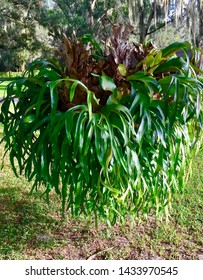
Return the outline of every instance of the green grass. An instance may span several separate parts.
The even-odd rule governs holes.
[[[120,225],[116,225],[108,232],[103,224],[99,224],[98,230],[95,229],[93,221],[88,226],[84,218],[74,220],[69,217],[62,219],[60,211],[60,204],[57,197],[53,194],[51,198],[50,206],[46,204],[45,199],[41,196],[42,190],[32,196],[29,195],[30,186],[23,177],[18,178],[14,177],[7,156],[4,161],[4,169],[0,171],[0,259],[115,259],[197,259],[202,258],[203,252],[203,238],[202,234],[203,224],[203,176],[202,171],[203,151],[200,151],[193,163],[193,175],[188,182],[186,190],[184,194],[179,196],[174,204],[174,210],[168,224],[164,221],[156,221],[153,217],[149,217],[148,220],[136,221],[134,225],[127,223],[124,234]],[[0,145],[0,157],[2,160],[3,150],[3,145]]]
[[[8,83],[9,82],[4,82],[0,83],[0,98],[2,98],[5,94],[5,90]]]

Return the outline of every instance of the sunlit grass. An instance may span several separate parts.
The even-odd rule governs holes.
[[[9,82],[4,82],[0,83],[0,98],[2,98],[5,94],[6,87],[8,83]]]

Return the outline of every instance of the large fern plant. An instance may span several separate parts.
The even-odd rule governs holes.
[[[10,156],[11,165],[16,176],[22,174],[33,183],[32,191],[39,187],[43,187],[48,200],[50,192],[54,189],[61,199],[63,213],[69,210],[74,217],[83,214],[89,217],[102,218],[109,224],[115,223],[117,219],[124,223],[126,216],[133,217],[154,211],[158,215],[168,211],[175,193],[180,192],[184,185],[187,160],[190,152],[198,138],[201,124],[201,111],[202,85],[191,65],[187,53],[189,43],[175,43],[161,50],[157,49],[150,44],[141,46],[127,40],[131,28],[119,25],[114,28],[114,35],[103,50],[93,38],[88,35],[77,41],[71,42],[64,36],[64,48],[57,52],[55,59],[38,59],[32,62],[22,77],[17,78],[9,84],[1,110],[1,118],[3,123],[5,150]],[[180,49],[184,51],[183,57],[177,57],[176,52]]]

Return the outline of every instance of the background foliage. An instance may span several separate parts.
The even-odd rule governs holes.
[[[25,1],[21,0],[0,0],[0,14],[1,18],[0,27],[0,71],[13,71],[24,70],[25,64],[37,57],[48,54],[53,47],[58,47],[62,37],[62,33],[71,36],[79,37],[88,33],[92,34],[101,40],[105,40],[111,34],[112,24],[123,23],[129,23],[133,25],[134,29],[134,36],[138,42],[142,43],[151,36],[160,47],[165,47],[169,42],[189,40],[193,44],[201,47],[203,34],[202,11],[202,0],[188,1],[184,0],[178,1],[165,1],[159,0],[153,2],[148,0],[143,1],[137,0],[132,1],[122,0],[79,0],[75,1],[63,0],[34,0]],[[168,33],[166,37],[159,33],[167,24],[170,27],[164,31]]]

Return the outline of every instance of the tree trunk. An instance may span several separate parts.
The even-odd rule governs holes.
[[[142,43],[145,41],[146,33],[146,27],[144,21],[144,6],[141,6],[140,4],[139,11],[139,34],[140,32],[139,38],[139,42]]]
[[[198,7],[199,21],[199,33],[196,41],[196,45],[201,49],[201,51],[203,51],[203,0],[198,0],[197,3]],[[200,53],[199,54],[197,65],[202,71],[203,69],[203,56],[202,52],[198,52]]]
[[[135,28],[137,34],[138,32],[139,36],[139,42],[142,43],[144,42],[146,35],[146,29],[144,21],[144,6],[143,1],[139,0],[127,0],[128,8],[128,14],[130,22]]]
[[[198,2],[197,0],[198,4],[199,20],[199,32],[197,41],[197,45],[200,46],[200,44],[202,49],[203,47],[203,0],[198,0]]]
[[[89,20],[91,31],[93,29],[94,23],[94,15],[93,17],[94,10],[96,3],[97,0],[90,0],[89,7]]]

